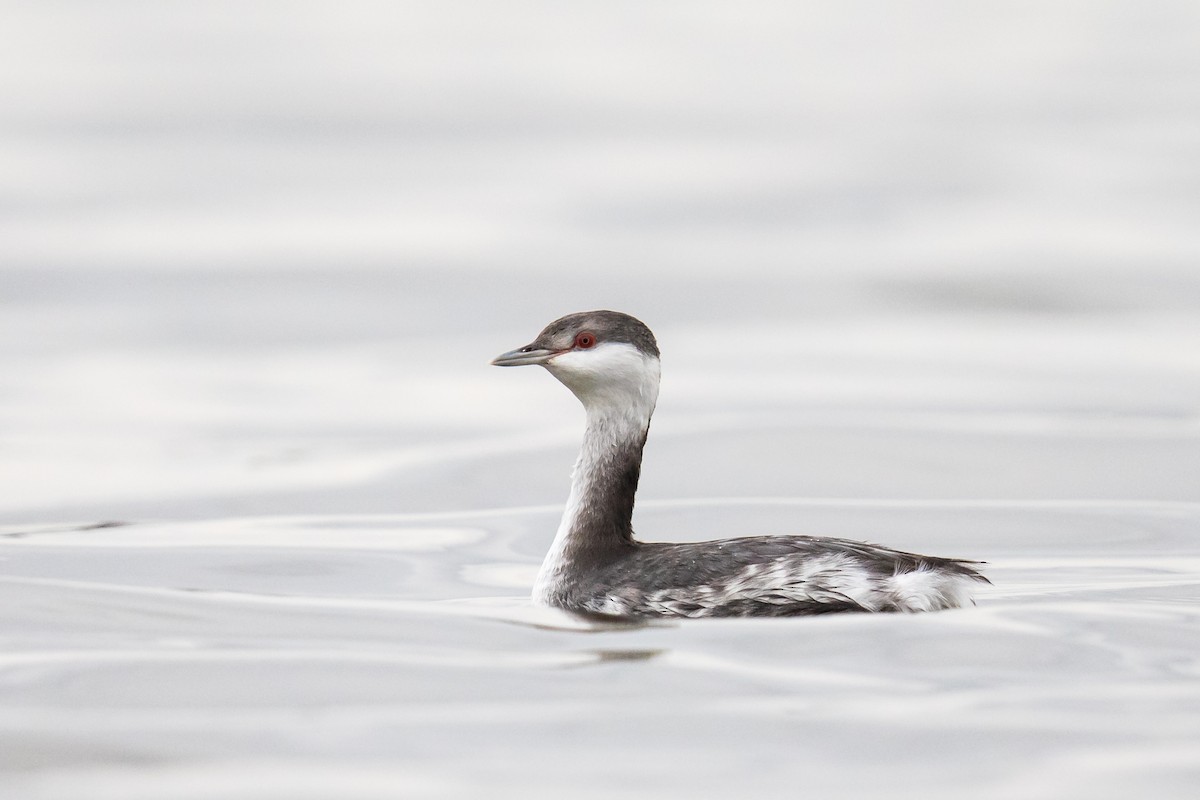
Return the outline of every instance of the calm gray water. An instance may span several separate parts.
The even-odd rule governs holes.
[[[644,797],[1193,798],[1200,789],[1200,55],[1195,3],[904,4],[338,4],[0,3],[0,734],[0,795],[26,800]],[[486,363],[567,311],[625,309],[654,327],[664,354],[664,379],[634,522],[642,538],[679,541],[767,533],[828,534],[986,562],[992,582],[973,608],[935,614],[594,626],[528,604],[527,591],[556,526],[583,417],[572,396],[540,370],[493,370]]]

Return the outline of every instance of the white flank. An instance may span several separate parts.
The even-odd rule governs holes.
[[[972,604],[970,585],[974,581],[963,576],[924,569],[896,574],[888,580],[891,599],[900,611],[927,611],[961,607]]]

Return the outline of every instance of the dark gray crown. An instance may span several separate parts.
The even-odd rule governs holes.
[[[550,350],[569,349],[578,333],[588,331],[596,335],[598,343],[619,342],[630,344],[646,355],[658,358],[660,354],[654,335],[643,322],[627,314],[609,310],[597,310],[567,315],[547,325],[530,346]]]

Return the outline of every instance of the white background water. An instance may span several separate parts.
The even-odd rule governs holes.
[[[1193,797],[1200,788],[1200,14],[1194,3],[266,3],[0,3],[0,758],[0,785],[11,798],[235,798],[868,796],[1018,798]],[[830,534],[990,562],[976,608],[930,615],[717,621],[594,630],[523,599],[556,524],[582,420],[574,398],[539,370],[493,370],[485,364],[560,314],[598,306],[631,311],[653,326],[664,353],[664,380],[634,523],[643,539],[686,540],[777,532]]]

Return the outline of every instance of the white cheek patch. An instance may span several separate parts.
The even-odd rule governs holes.
[[[627,411],[635,409],[639,416],[643,414],[648,418],[656,403],[660,371],[659,360],[643,353],[629,343],[605,342],[587,350],[573,350],[554,357],[545,367],[573,392],[590,411],[618,410]]]
[[[645,369],[644,364],[646,356],[630,344],[618,342],[605,342],[585,350],[571,350],[556,356],[548,363],[548,367],[553,372],[582,379],[590,377],[602,377],[608,380],[619,379],[623,376],[639,375]]]

